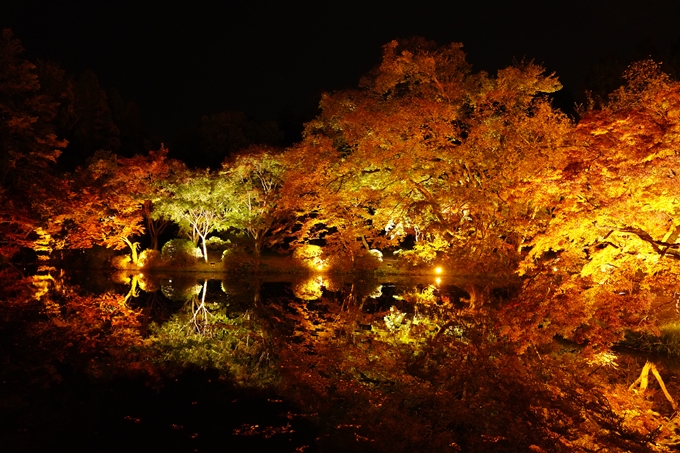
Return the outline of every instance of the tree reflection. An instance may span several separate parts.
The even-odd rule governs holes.
[[[269,335],[252,309],[236,313],[227,303],[211,302],[207,299],[208,281],[204,280],[198,292],[191,295],[178,312],[162,323],[151,323],[148,352],[154,363],[171,373],[180,372],[184,368],[193,366],[220,370],[227,377],[239,385],[259,387],[272,384],[276,378],[273,365]]]
[[[356,299],[342,303],[323,297],[313,302],[288,301],[268,305],[270,319],[280,320],[273,324],[282,377],[279,391],[312,413],[319,414],[317,421],[325,427],[318,447],[324,451],[469,451],[594,451],[605,448],[609,451],[663,451],[676,440],[672,406],[662,399],[649,400],[626,389],[639,371],[638,363],[629,356],[591,355],[580,348],[549,342],[530,343],[519,352],[516,342],[507,341],[508,328],[524,328],[515,318],[523,315],[493,303],[460,306],[456,297],[433,285],[401,293],[388,310],[369,312]],[[491,302],[493,290],[482,291]]]
[[[161,378],[176,376],[188,368],[217,369],[223,378],[243,388],[269,388],[299,408],[292,416],[314,421],[320,430],[316,447],[321,451],[499,451],[632,452],[667,451],[679,441],[673,401],[680,393],[678,381],[660,361],[643,369],[644,360],[609,349],[608,338],[617,338],[619,329],[603,336],[614,309],[603,303],[589,316],[536,300],[530,317],[517,302],[516,291],[509,282],[473,281],[455,287],[451,282],[392,285],[369,278],[342,281],[325,276],[277,286],[281,291],[272,292],[273,284],[257,280],[238,286],[234,281],[222,281],[220,286],[196,275],[183,277],[132,275],[118,293],[89,294],[64,281],[62,274],[44,267],[40,275],[5,284],[2,295],[9,301],[3,307],[4,319],[10,319],[12,307],[33,307],[35,316],[21,333],[24,351],[44,355],[29,357],[31,374],[42,365],[44,382],[60,380],[65,364],[94,376],[138,373]],[[555,334],[583,331],[584,345],[555,340]],[[311,285],[313,297],[298,298],[298,286]],[[163,294],[179,299],[174,306]],[[164,287],[165,291],[145,292]]]

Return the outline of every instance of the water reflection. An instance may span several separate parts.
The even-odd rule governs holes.
[[[36,361],[47,364],[46,380],[65,379],[67,364],[99,377],[136,373],[163,381],[180,375],[185,369],[213,369],[225,380],[244,389],[271,389],[298,409],[290,415],[291,423],[299,419],[312,420],[318,430],[314,447],[320,451],[574,451],[663,451],[676,441],[674,409],[662,392],[649,388],[645,392],[627,390],[640,373],[644,359],[606,350],[592,352],[568,342],[554,342],[556,324],[585,323],[583,314],[535,301],[531,313],[516,300],[517,282],[486,279],[458,279],[443,274],[415,279],[366,275],[352,278],[328,275],[270,278],[252,276],[211,281],[215,274],[115,274],[111,283],[92,283],[94,277],[77,286],[75,278],[54,273],[17,283],[16,298],[35,311],[28,337],[50,356]],[[670,395],[680,395],[680,386],[667,368],[657,367]],[[92,286],[110,288],[100,294],[84,289]]]

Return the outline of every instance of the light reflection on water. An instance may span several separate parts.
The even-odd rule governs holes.
[[[49,318],[33,330],[58,363],[79,363],[95,376],[133,371],[166,380],[188,369],[213,370],[223,379],[242,389],[268,389],[296,408],[301,417],[314,417],[319,451],[342,451],[359,441],[391,451],[441,450],[488,451],[490,444],[499,451],[511,451],[510,446],[521,445],[520,451],[550,451],[544,440],[559,435],[575,443],[580,439],[611,447],[598,430],[625,431],[632,439],[628,423],[657,422],[670,411],[662,396],[653,401],[626,391],[645,358],[617,353],[583,355],[586,348],[553,341],[557,323],[560,307],[547,307],[535,325],[530,313],[514,300],[518,282],[487,279],[458,279],[445,273],[415,278],[319,275],[214,279],[215,274],[116,274],[112,277],[90,273],[63,275],[63,282],[42,278],[41,295],[49,309],[40,315]],[[670,368],[661,371],[671,394],[680,395],[680,385],[668,376]],[[598,425],[603,420],[620,420],[620,426]],[[629,421],[621,414],[639,413],[642,418]],[[253,422],[239,432],[257,431]],[[639,431],[640,440],[650,434]]]

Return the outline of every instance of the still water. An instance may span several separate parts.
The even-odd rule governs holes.
[[[604,447],[614,451],[662,451],[674,442],[674,409],[661,391],[629,391],[648,357],[613,351],[587,351],[587,346],[557,340],[550,327],[552,307],[545,308],[539,321],[514,299],[521,282],[489,279],[425,276],[416,278],[314,275],[275,278],[210,274],[125,274],[73,273],[45,268],[39,275],[4,283],[1,334],[0,436],[7,451],[91,451],[95,452],[202,451],[342,452],[487,451],[589,451]],[[659,365],[669,392],[680,396],[675,370]]]

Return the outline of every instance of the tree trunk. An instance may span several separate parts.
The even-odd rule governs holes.
[[[122,240],[128,245],[131,250],[131,258],[132,262],[134,265],[138,265],[138,259],[137,248],[140,244],[138,242],[132,243],[129,239],[125,238]]]
[[[205,236],[201,235],[200,238],[201,238],[203,257],[204,255],[204,260],[207,264],[208,260],[207,249]]]
[[[366,249],[366,250],[370,250],[370,247],[365,238],[366,237],[362,235],[361,238],[361,240]]]

